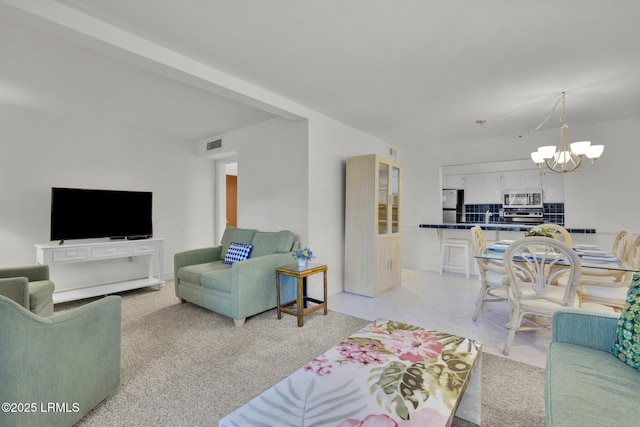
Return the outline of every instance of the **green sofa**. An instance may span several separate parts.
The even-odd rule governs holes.
[[[121,297],[109,296],[82,306],[47,317],[37,316],[9,298],[0,296],[0,402],[3,406],[0,416],[0,426],[66,426],[72,426],[119,386],[121,377]]]
[[[561,309],[553,315],[551,341],[548,353],[545,377],[546,426],[620,426],[637,425],[640,419],[640,372],[615,357],[610,351],[615,339],[619,314],[613,313],[590,312],[585,309]]]
[[[184,302],[189,302],[234,319],[237,326],[243,326],[247,317],[274,308],[276,303],[275,269],[281,266],[295,263],[292,252],[298,249],[298,244],[293,233],[287,230],[275,232],[266,232],[250,229],[226,227],[220,246],[192,250],[176,253],[174,258],[175,295]],[[223,263],[228,247],[232,242],[253,245],[249,259],[236,262],[231,265]]]
[[[55,287],[49,276],[49,265],[31,265],[29,266],[0,268],[0,295],[7,297],[11,299],[37,315],[42,316],[52,316],[54,307],[53,300],[53,295]]]

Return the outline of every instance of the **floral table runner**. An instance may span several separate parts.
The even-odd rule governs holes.
[[[220,427],[270,426],[322,426],[353,427],[382,426],[386,427],[433,426],[449,426],[472,376],[475,384],[476,412],[470,420],[479,424],[479,368],[472,374],[481,351],[479,342],[450,334],[426,330],[416,326],[379,318],[345,340],[221,420]]]

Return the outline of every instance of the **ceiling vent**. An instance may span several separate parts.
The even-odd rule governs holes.
[[[217,139],[206,143],[206,150],[208,151],[220,149],[222,148],[222,139]]]

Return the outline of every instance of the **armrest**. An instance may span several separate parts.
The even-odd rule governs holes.
[[[232,265],[232,282],[238,286],[232,286],[232,292],[238,294],[240,300],[258,295],[262,298],[272,298],[275,304],[275,269],[281,266],[294,263],[294,259],[291,253],[280,253],[276,254],[266,255],[237,262]]]
[[[0,376],[3,380],[3,385],[0,389],[0,402],[75,402],[79,404],[79,413],[61,415],[62,424],[71,425],[112,392],[120,383],[121,355],[121,297],[110,296],[50,317],[40,317],[4,298],[0,298],[0,324],[4,325],[0,333]],[[51,414],[44,413],[41,417],[30,413],[27,424],[46,425]],[[7,425],[12,418],[2,419],[3,415],[10,417],[14,414],[0,414],[0,425]]]
[[[0,278],[23,277],[27,277],[28,281],[32,281],[49,280],[49,265],[31,265],[29,266],[14,267],[2,268],[0,270]]]
[[[30,309],[30,302],[28,280],[26,277],[14,277],[12,278],[6,278],[0,279],[0,295],[4,296],[14,301],[27,309]]]
[[[604,351],[609,351],[615,339],[619,314],[615,313],[595,312],[582,309],[570,308],[566,309],[561,309],[555,312],[552,319],[551,342],[561,342],[574,344],[592,348]]]
[[[215,247],[211,247],[191,250],[175,253],[174,258],[174,279],[178,277],[177,273],[179,269],[184,266],[199,264],[215,261],[220,259],[220,257],[222,246],[217,246]]]

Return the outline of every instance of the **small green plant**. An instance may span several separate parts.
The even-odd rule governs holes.
[[[525,233],[525,237],[546,237],[553,238],[553,234],[551,233],[547,227],[541,226],[539,227],[534,227]]]

